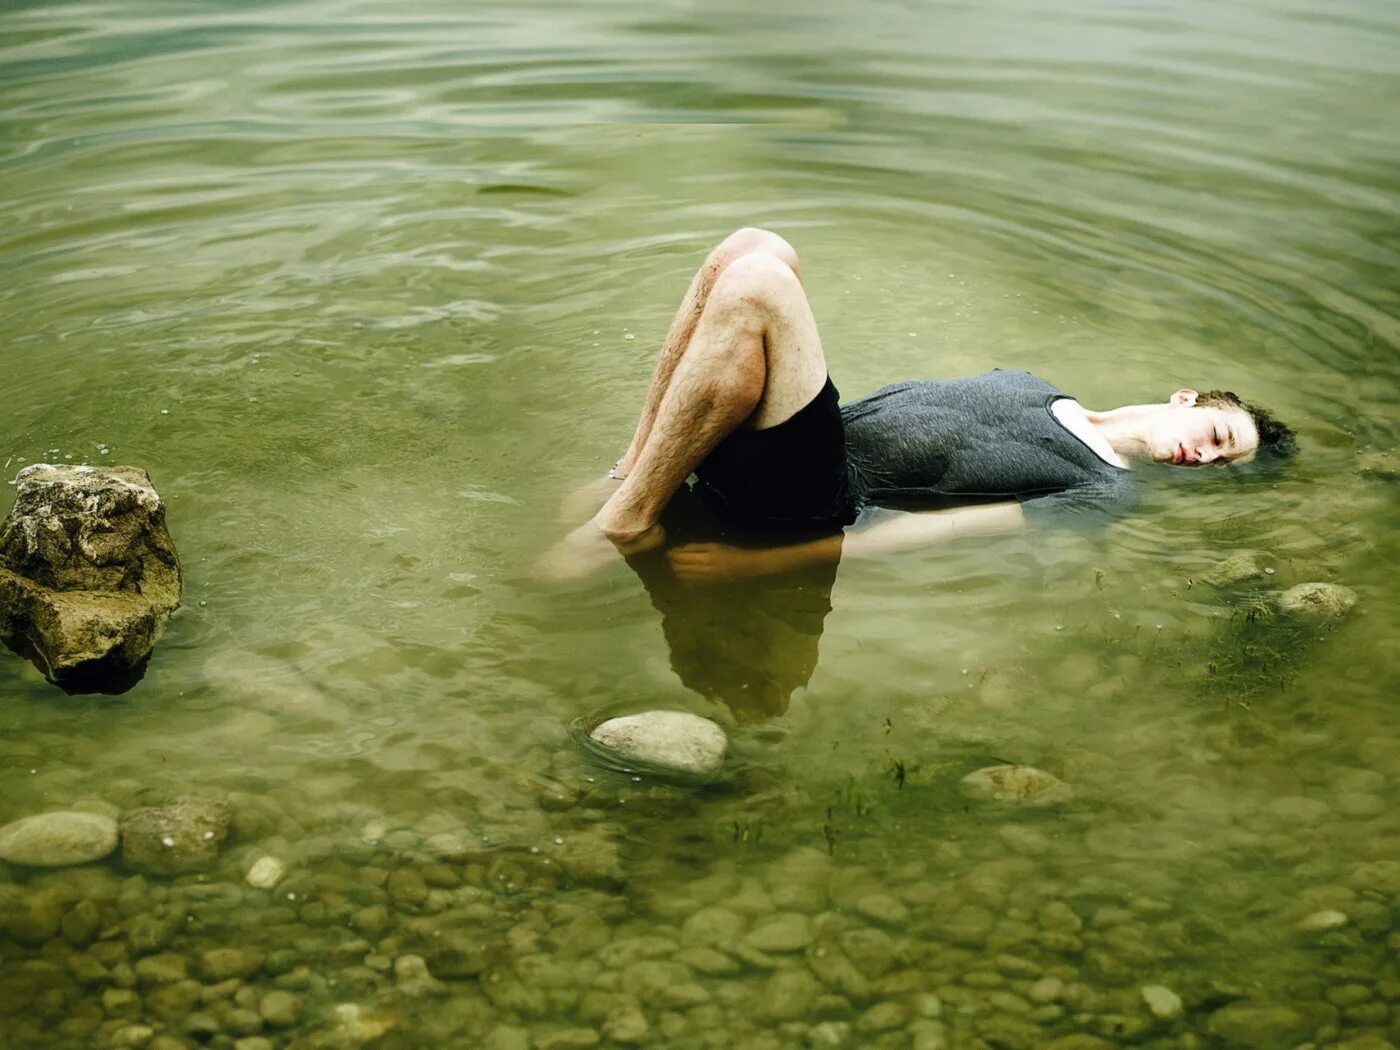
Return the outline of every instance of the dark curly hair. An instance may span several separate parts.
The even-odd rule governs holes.
[[[1231,391],[1211,390],[1197,396],[1195,405],[1199,407],[1215,406],[1239,408],[1246,412],[1254,422],[1258,433],[1260,452],[1266,451],[1280,457],[1290,457],[1296,452],[1297,444],[1295,432],[1262,407],[1245,402]]]

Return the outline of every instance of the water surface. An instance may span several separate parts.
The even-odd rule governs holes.
[[[654,4],[122,3],[7,4],[0,39],[0,460],[136,463],[155,479],[184,562],[187,596],[140,685],[121,696],[64,696],[16,657],[0,661],[0,821],[92,801],[125,808],[194,791],[232,799],[238,816],[223,868],[206,876],[132,881],[116,859],[85,874],[2,870],[6,909],[99,902],[101,981],[77,977],[71,940],[0,936],[0,1002],[14,1047],[108,1045],[122,1025],[148,1024],[190,1044],[242,1038],[233,998],[189,1002],[134,976],[136,1006],[112,998],[143,955],[132,917],[187,915],[162,949],[192,961],[225,944],[267,954],[236,1006],[256,1013],[274,988],[297,996],[296,1020],[258,1022],[275,1047],[362,1039],[337,1005],[378,1018],[381,1046],[883,1046],[1034,1047],[1080,1032],[1116,1045],[1333,1046],[1368,1035],[1396,1042],[1397,795],[1395,470],[1400,362],[1397,26],[1385,2],[1132,5],[1054,3]],[[1141,513],[1097,535],[1037,534],[978,541],[761,586],[695,593],[618,568],[563,591],[529,578],[562,492],[604,470],[623,450],[670,314],[707,247],[746,223],[773,227],[796,245],[835,381],[852,398],[891,380],[1026,367],[1097,409],[1215,386],[1267,404],[1299,431],[1304,454],[1286,470],[1199,474],[1144,468]],[[685,790],[599,768],[570,741],[574,720],[653,705],[694,710],[731,729],[733,760],[717,783]],[[1071,783],[1077,800],[1053,811],[991,810],[962,799],[958,778],[999,761],[1031,763]],[[1251,616],[1258,594],[1313,580],[1345,583],[1360,599],[1345,622],[1306,625]],[[242,870],[266,852],[292,869],[275,895],[242,885]],[[1205,581],[1219,560],[1244,552],[1271,573],[1222,588]],[[484,952],[479,973],[453,973],[435,952],[447,936]],[[392,968],[421,954],[445,981],[424,999]],[[1182,1018],[1155,1020],[1139,990],[1160,983],[1182,997]],[[1348,916],[1337,931],[1304,933],[1298,921],[1329,909]],[[432,879],[426,899],[392,892],[406,870]],[[428,840],[447,831],[471,843],[441,862]],[[771,922],[809,930],[785,948]]]

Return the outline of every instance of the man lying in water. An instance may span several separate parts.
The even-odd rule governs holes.
[[[1295,439],[1291,429],[1229,392],[1178,390],[1167,402],[1093,411],[1029,373],[999,370],[961,380],[900,382],[845,406],[838,405],[793,248],[777,234],[751,227],[732,234],[714,250],[693,280],[665,341],[635,434],[624,456],[592,492],[601,509],[547,553],[541,570],[552,579],[580,578],[614,559],[664,547],[661,513],[693,472],[698,490],[745,531],[791,542],[758,548],[694,542],[664,552],[682,580],[731,580],[923,545],[957,536],[1008,532],[1036,521],[1127,507],[1135,500],[1130,461],[1143,459],[1194,467],[1244,462],[1263,450],[1291,454]],[[843,533],[863,508],[873,505],[940,509],[885,515],[868,527]]]

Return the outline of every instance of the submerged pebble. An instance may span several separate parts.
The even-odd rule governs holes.
[[[1339,618],[1347,614],[1358,600],[1356,592],[1344,586],[1322,582],[1310,582],[1297,585],[1280,593],[1277,600],[1280,609],[1290,614],[1320,618]]]
[[[1311,913],[1298,922],[1298,927],[1301,931],[1310,933],[1325,932],[1341,928],[1347,925],[1350,918],[1342,911],[1330,909]]]
[[[1265,570],[1258,555],[1251,553],[1238,553],[1215,563],[1201,575],[1202,580],[1217,587],[1224,587],[1258,577],[1264,574]]]
[[[0,828],[0,861],[35,867],[56,867],[87,863],[104,858],[116,848],[118,836],[117,822],[109,816],[90,812],[56,811],[23,818]]]
[[[745,945],[766,953],[783,953],[801,950],[813,941],[813,935],[810,922],[806,916],[799,913],[779,913],[761,921],[744,939]]]
[[[1145,985],[1140,990],[1142,998],[1155,1018],[1165,1021],[1175,1020],[1183,1014],[1183,1002],[1179,995],[1169,988],[1161,985]]]
[[[1362,453],[1357,457],[1356,464],[1357,470],[1362,476],[1374,479],[1393,481],[1400,478],[1400,451],[1372,449]]]
[[[1217,1010],[1207,1020],[1206,1029],[1221,1045],[1238,1050],[1260,1050],[1264,1047],[1292,1047],[1304,1039],[1312,1027],[1300,1012],[1288,1006],[1268,1004],[1234,1003]]]
[[[123,860],[134,869],[160,875],[176,875],[205,870],[213,865],[229,832],[233,812],[228,803],[215,799],[187,797],[163,806],[138,808],[127,812],[121,822]]]
[[[249,869],[245,877],[246,882],[253,887],[263,889],[273,889],[286,874],[285,864],[268,854],[258,858]]]
[[[1035,807],[1057,805],[1073,799],[1073,790],[1068,784],[1049,773],[1031,766],[1019,765],[999,765],[979,769],[963,777],[959,783],[960,789],[965,796],[976,800],[1018,804]]]

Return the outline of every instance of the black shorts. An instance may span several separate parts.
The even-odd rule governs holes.
[[[739,525],[761,532],[814,533],[835,531],[855,520],[855,508],[848,479],[844,425],[839,407],[839,393],[829,378],[820,392],[805,406],[783,423],[761,430],[737,430],[726,437],[697,468],[698,489]]]

